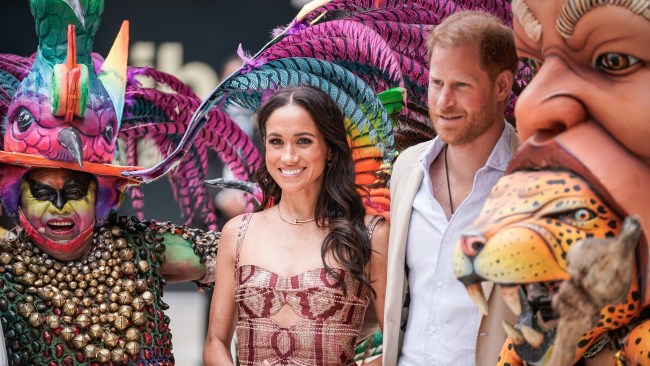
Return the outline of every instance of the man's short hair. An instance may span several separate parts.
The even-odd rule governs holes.
[[[486,70],[491,80],[495,79],[498,74],[505,70],[509,70],[514,74],[517,70],[518,60],[512,30],[506,26],[496,17],[486,12],[480,11],[463,11],[452,15],[447,18],[430,32],[427,42],[428,52],[428,58],[430,62],[433,49],[438,46],[448,48],[474,44],[479,45],[479,63],[484,70]]]

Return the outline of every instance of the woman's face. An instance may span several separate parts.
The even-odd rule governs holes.
[[[319,130],[310,114],[300,106],[290,104],[279,108],[272,113],[266,123],[266,133],[265,140],[266,156],[265,156],[267,168],[271,176],[284,193],[311,192],[319,193],[323,183],[324,175],[329,149],[323,135]]]

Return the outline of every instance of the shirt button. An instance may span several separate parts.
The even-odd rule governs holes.
[[[448,236],[444,238],[445,242],[449,243],[451,240],[452,239]]]
[[[431,327],[431,332],[434,333],[437,331],[436,327],[434,326]]]
[[[438,287],[443,287],[443,282],[442,281],[438,281],[437,284]]]
[[[483,171],[479,171],[479,173],[478,174],[482,176],[482,174],[483,176],[485,172]]]

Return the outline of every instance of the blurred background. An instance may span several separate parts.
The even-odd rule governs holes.
[[[94,43],[93,51],[106,56],[124,19],[130,20],[130,41],[129,64],[133,66],[149,66],[174,75],[188,85],[202,98],[215,88],[236,51],[240,42],[246,51],[253,54],[269,40],[271,31],[276,27],[288,24],[307,1],[299,0],[241,0],[233,1],[199,0],[106,0],[104,15]],[[170,317],[176,363],[183,366],[202,365],[201,356],[207,322],[208,307],[211,293],[199,294],[193,284],[170,284],[165,289],[164,300],[171,306],[167,313]],[[0,0],[0,52],[28,56],[35,52],[38,43],[35,34],[33,21],[27,0]],[[145,217],[182,224],[177,204],[173,200],[172,191],[166,178],[143,187],[145,207]],[[213,154],[207,178],[215,178],[223,175],[222,164]],[[222,198],[222,213],[218,213],[220,227],[224,223],[233,204]],[[120,214],[130,216],[134,214],[128,196],[120,208]],[[194,225],[199,227],[203,224],[198,219]]]

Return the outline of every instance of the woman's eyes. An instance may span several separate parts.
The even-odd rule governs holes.
[[[301,145],[307,145],[312,143],[312,140],[307,138],[300,138],[296,140],[296,144]],[[273,138],[275,139],[270,139],[268,140],[268,144],[273,145],[280,146],[278,145],[283,145],[284,143],[281,139]]]

